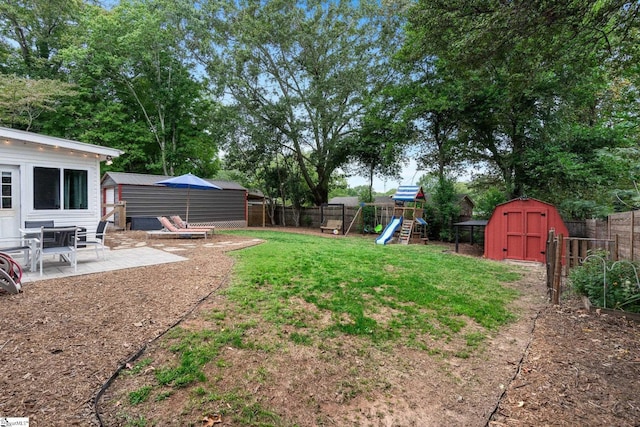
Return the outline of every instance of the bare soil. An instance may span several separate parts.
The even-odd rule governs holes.
[[[21,295],[0,295],[0,417],[29,417],[31,426],[56,426],[135,425],[136,420],[147,419],[147,425],[198,425],[239,426],[233,400],[205,399],[193,387],[176,390],[169,396],[130,406],[128,393],[152,382],[154,368],[175,362],[175,355],[167,349],[165,332],[177,326],[192,330],[229,328],[241,322],[253,322],[244,338],[263,345],[257,349],[225,347],[217,362],[205,366],[207,381],[202,387],[220,394],[240,394],[251,403],[278,416],[280,425],[393,426],[498,426],[587,425],[636,426],[640,419],[640,327],[627,318],[589,312],[575,298],[565,298],[559,307],[548,304],[541,265],[519,264],[524,277],[512,285],[523,294],[512,306],[518,320],[492,333],[470,357],[455,357],[465,345],[457,340],[432,342],[428,351],[398,346],[377,346],[359,339],[331,338],[305,346],[282,338],[295,331],[287,327],[275,328],[248,313],[234,319],[211,315],[236,310],[220,291],[228,286],[233,262],[225,252],[259,243],[242,237],[216,234],[205,248],[203,240],[176,240],[146,241],[142,232],[110,232],[112,249],[152,243],[187,257],[188,261],[26,284]],[[293,301],[312,321],[322,322],[326,315],[302,301]],[[138,375],[127,375],[128,368],[144,358],[152,363]],[[479,248],[461,244],[459,256],[479,256]],[[444,245],[443,250],[453,252],[452,245]],[[108,381],[116,372],[121,372],[112,383]],[[345,238],[324,233],[326,238]]]

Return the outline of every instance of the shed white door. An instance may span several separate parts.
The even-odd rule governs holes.
[[[17,237],[21,234],[19,232],[20,224],[20,207],[21,203],[20,196],[20,171],[18,166],[0,164],[0,237]]]
[[[109,212],[113,210],[113,206],[115,203],[115,187],[103,188],[103,198],[104,196],[103,203],[102,212],[101,216],[105,215]]]

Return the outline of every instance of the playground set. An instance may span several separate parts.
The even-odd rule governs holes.
[[[376,243],[384,245],[388,243],[397,242],[401,244],[418,243],[427,243],[427,222],[423,219],[424,207],[426,199],[422,186],[400,186],[397,191],[391,198],[389,204],[372,204],[362,203],[350,222],[349,226],[345,229],[346,220],[345,208],[343,204],[322,204],[321,209],[321,232],[328,231],[338,234],[347,235],[356,223],[363,233],[371,233],[380,234],[376,239]]]
[[[395,194],[392,198],[395,204],[392,217],[378,238],[374,241],[378,244],[384,245],[394,241],[394,237],[397,233],[397,242],[406,245],[413,241],[427,243],[427,223],[423,218],[424,206],[426,199],[424,192],[421,186],[400,186]]]

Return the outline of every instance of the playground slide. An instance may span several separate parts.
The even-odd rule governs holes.
[[[376,240],[376,244],[386,244],[393,236],[395,232],[400,226],[402,222],[402,217],[398,217],[392,216],[391,220],[382,233]]]

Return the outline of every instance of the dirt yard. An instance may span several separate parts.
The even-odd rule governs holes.
[[[635,322],[623,318],[586,312],[576,300],[565,300],[561,306],[550,306],[546,300],[543,268],[523,265],[523,279],[514,284],[524,295],[512,306],[519,319],[488,338],[484,345],[468,358],[454,358],[413,349],[369,345],[365,342],[328,339],[315,347],[290,344],[274,352],[226,347],[217,366],[207,366],[208,385],[222,391],[246,390],[259,405],[278,415],[281,425],[388,426],[499,426],[584,425],[637,426],[640,419],[640,329]],[[259,243],[243,238],[220,234],[205,242],[177,240],[146,241],[142,232],[111,233],[110,245],[116,248],[152,244],[186,257],[189,261],[27,284],[18,296],[0,295],[0,417],[29,417],[31,426],[100,426],[96,406],[103,426],[135,425],[136,420],[148,419],[147,425],[206,425],[235,426],[230,403],[224,408],[204,401],[190,389],[179,390],[168,397],[130,407],[125,396],[153,378],[153,368],[174,358],[158,337],[177,324],[185,329],[219,328],[250,319],[214,319],[211,312],[224,310],[230,303],[218,292],[228,285],[232,262],[225,252]],[[152,361],[148,374],[122,375],[108,385],[109,377],[135,357]],[[272,328],[257,323],[251,334],[264,343],[275,343],[279,338]],[[462,245],[460,257],[478,253],[476,249]],[[301,301],[301,309],[321,316]],[[454,350],[457,342],[441,344]]]

